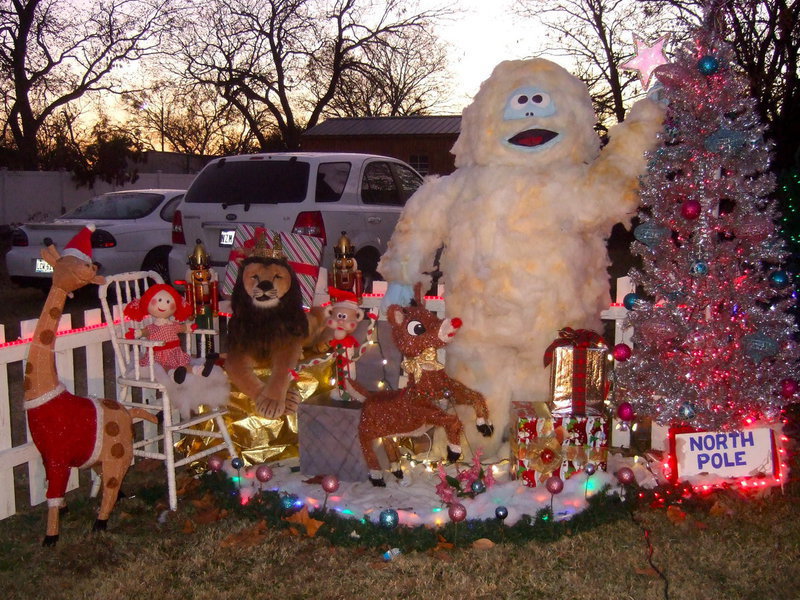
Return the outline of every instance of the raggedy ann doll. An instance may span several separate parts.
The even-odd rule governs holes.
[[[208,354],[204,364],[192,364],[190,355],[184,351],[179,338],[179,333],[190,333],[196,326],[185,321],[192,316],[192,307],[178,293],[175,289],[166,284],[157,284],[152,286],[138,299],[133,300],[124,309],[125,316],[140,322],[151,316],[152,321],[138,331],[134,330],[128,331],[131,337],[140,335],[151,341],[164,341],[165,345],[154,348],[154,360],[168,372],[177,384],[184,383],[188,368],[196,375],[209,376],[219,355],[215,354]],[[140,366],[149,365],[149,353],[144,353],[140,360]]]

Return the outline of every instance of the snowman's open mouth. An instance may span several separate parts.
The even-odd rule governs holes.
[[[548,142],[558,136],[558,133],[549,130],[541,129],[530,129],[518,133],[508,140],[508,143],[519,146],[528,147],[533,147],[542,145]]]

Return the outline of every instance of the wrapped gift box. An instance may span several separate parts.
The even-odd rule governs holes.
[[[317,237],[276,231],[262,227],[245,224],[241,224],[236,227],[234,239],[234,247],[230,254],[222,286],[222,292],[227,296],[231,295],[237,278],[240,262],[245,256],[241,249],[250,250],[255,244],[256,236],[263,232],[267,247],[272,248],[275,237],[279,232],[282,247],[289,263],[297,276],[301,288],[304,304],[310,307],[313,303],[316,283],[319,276],[323,247],[322,240]]]
[[[317,395],[300,404],[298,410],[298,437],[301,473],[310,477],[330,474],[335,475],[342,481],[367,481],[369,470],[366,464],[359,444],[358,427],[361,416],[361,402],[332,400],[327,393]]]
[[[551,412],[554,416],[599,416],[603,414],[604,402],[608,391],[607,372],[609,367],[608,348],[601,336],[593,331],[564,328],[559,333],[559,338],[553,341],[544,355],[544,366],[550,366],[551,397],[549,401]]]
[[[510,446],[511,452],[511,466],[510,471],[512,479],[521,479],[525,486],[534,487],[552,475],[566,479],[583,470],[588,463],[592,463],[599,469],[606,470],[610,421],[602,416],[549,416],[543,403],[512,402]]]

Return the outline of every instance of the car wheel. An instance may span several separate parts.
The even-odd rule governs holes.
[[[381,275],[377,272],[377,268],[380,258],[380,253],[375,247],[367,246],[357,251],[355,255],[359,270],[362,272],[363,290],[366,293],[371,293],[373,281],[382,280]]]
[[[168,265],[169,255],[171,248],[167,246],[153,249],[147,254],[142,264],[142,270],[147,271],[149,270],[154,271],[160,275],[165,283],[170,283],[170,279]]]

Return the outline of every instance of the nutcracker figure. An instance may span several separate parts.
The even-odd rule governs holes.
[[[214,329],[214,320],[218,315],[219,302],[218,297],[218,282],[216,272],[209,267],[210,259],[201,241],[198,238],[193,253],[188,257],[189,269],[186,276],[186,301],[191,305],[193,317],[198,327],[204,329]],[[206,336],[206,352],[211,353],[215,352],[213,336]]]
[[[355,295],[359,304],[361,303],[363,292],[363,285],[362,272],[358,269],[358,265],[355,256],[355,248],[344,230],[342,234],[334,249],[335,258],[330,280],[331,286],[336,289],[350,292]]]

